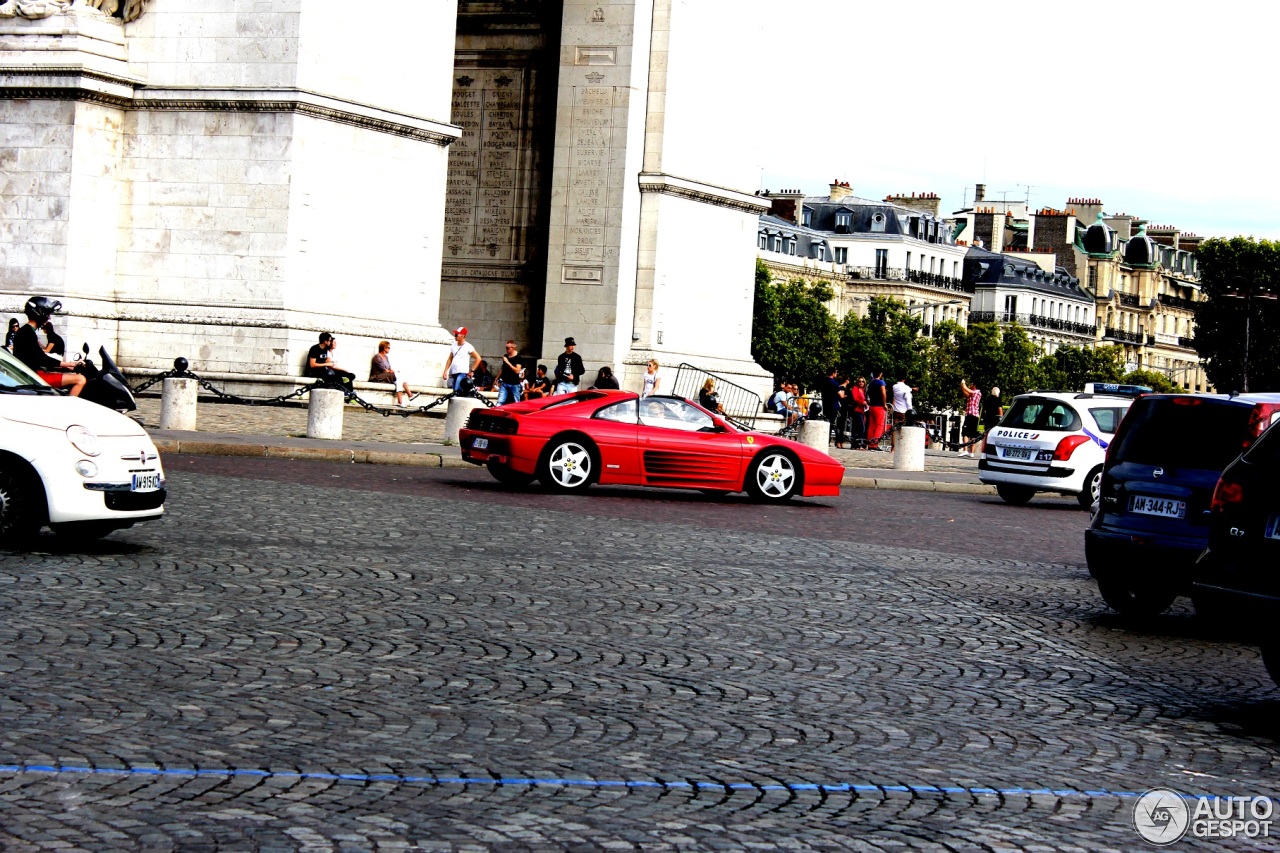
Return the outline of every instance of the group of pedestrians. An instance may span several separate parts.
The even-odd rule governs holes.
[[[507,340],[496,377],[474,346],[467,341],[467,327],[458,327],[441,375],[444,385],[455,393],[468,393],[472,390],[497,391],[497,405],[578,391],[586,370],[573,337],[565,338],[565,349],[558,357],[553,371],[549,376],[547,365],[538,364],[533,377],[528,377],[515,341]],[[351,391],[356,374],[337,364],[334,355],[338,340],[331,332],[323,332],[308,353],[305,375]],[[382,340],[371,360],[368,378],[369,382],[390,383],[395,387],[396,404],[408,408],[419,395],[412,391],[407,377],[392,366],[390,359],[391,342]],[[609,366],[599,368],[591,388],[618,389],[620,384]],[[651,360],[645,382],[646,395],[655,393],[660,382],[657,362]]]

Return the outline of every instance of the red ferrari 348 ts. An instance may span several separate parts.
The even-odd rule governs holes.
[[[502,483],[522,486],[536,479],[550,489],[569,492],[583,491],[593,483],[697,489],[714,494],[744,491],[762,501],[785,501],[794,496],[838,495],[844,466],[825,453],[778,436],[740,430],[718,416],[680,397],[652,396],[641,399],[635,392],[590,390],[474,411],[459,436],[463,459],[484,466]]]

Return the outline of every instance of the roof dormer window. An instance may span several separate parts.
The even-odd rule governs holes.
[[[850,233],[851,229],[851,222],[852,216],[851,211],[845,210],[841,211],[837,211],[835,217],[835,229],[837,233]]]
[[[878,211],[871,217],[871,230],[874,232],[885,232],[886,228],[887,218],[884,213]]]
[[[812,209],[804,207],[802,215],[802,223],[804,227],[812,227]]]

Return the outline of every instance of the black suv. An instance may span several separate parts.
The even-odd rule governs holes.
[[[1191,594],[1197,608],[1211,613],[1252,637],[1262,646],[1263,659],[1273,680],[1280,686],[1280,427],[1272,427],[1222,474],[1215,488],[1209,514],[1209,541],[1196,566]]]
[[[1131,406],[1109,448],[1100,489],[1100,500],[1085,536],[1085,551],[1089,570],[1107,604],[1124,615],[1149,616],[1165,611],[1177,596],[1189,594],[1193,564],[1208,541],[1210,500],[1220,474],[1280,413],[1280,394],[1218,395],[1160,395],[1145,395]]]

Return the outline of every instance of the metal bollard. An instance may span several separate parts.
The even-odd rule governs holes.
[[[163,430],[180,430],[191,431],[196,429],[197,415],[198,382],[194,379],[184,378],[165,378],[162,384],[162,396],[159,428]]]
[[[313,389],[309,393],[307,437],[314,439],[338,439],[342,438],[344,401],[345,397],[343,391],[334,389]]]
[[[806,420],[800,426],[797,442],[826,453],[829,449],[831,424],[825,420]]]
[[[917,471],[924,471],[925,449],[925,430],[922,426],[914,425],[907,425],[898,429],[895,439],[893,458],[893,466],[894,470]]]
[[[449,399],[445,427],[445,443],[457,443],[460,430],[465,426],[472,410],[484,406],[483,401],[478,398],[455,396]]]

